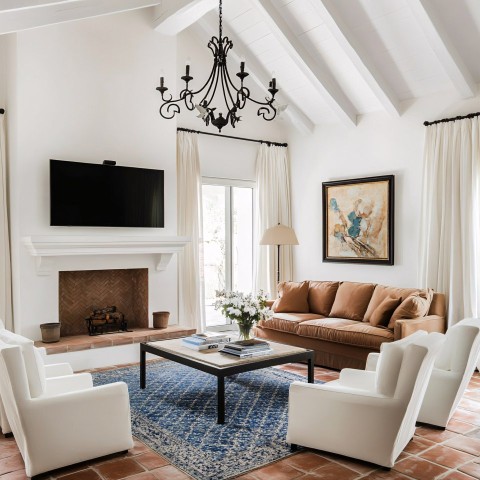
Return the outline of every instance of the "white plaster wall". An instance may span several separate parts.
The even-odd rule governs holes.
[[[11,86],[8,93],[10,142],[13,146],[10,154],[11,172],[12,236],[14,252],[14,275],[16,331],[36,340],[40,335],[39,323],[58,321],[58,279],[56,274],[43,277],[36,275],[32,258],[20,242],[24,235],[176,235],[175,122],[161,122],[158,113],[157,82],[162,67],[172,76],[176,66],[176,38],[161,36],[151,28],[151,13],[149,9],[45,27],[19,33],[12,37],[9,46]],[[105,159],[113,159],[120,165],[161,169],[165,171],[165,229],[85,228],[49,227],[49,158],[98,163]],[[170,310],[172,322],[177,323],[177,273],[175,260],[165,272],[156,272],[151,258],[139,256],[113,256],[103,261],[101,268],[150,267],[149,311]],[[88,269],[100,267],[96,258],[60,260],[59,269]],[[95,195],[86,186],[85,195]]]
[[[348,129],[340,125],[319,125],[312,136],[297,135],[292,131],[288,138],[292,163],[293,222],[300,245],[294,248],[294,279],[344,280],[379,283],[397,286],[417,286],[419,252],[419,232],[423,165],[424,121],[466,114],[478,111],[480,106],[480,97],[462,101],[452,91],[404,104],[402,116],[396,118],[383,113],[375,113],[364,115],[359,119],[357,127]],[[395,174],[395,266],[322,263],[322,182],[334,180]]]

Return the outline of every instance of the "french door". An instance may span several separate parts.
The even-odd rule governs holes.
[[[204,297],[207,327],[227,327],[231,322],[214,309],[215,295],[216,290],[242,291],[248,293],[252,291],[253,283],[253,210],[254,182],[213,178],[203,178],[202,192],[203,210],[203,244],[204,266]]]

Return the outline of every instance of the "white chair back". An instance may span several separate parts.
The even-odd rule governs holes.
[[[443,334],[434,332],[417,340],[406,348],[398,380],[395,397],[402,402],[408,402],[407,407],[394,444],[393,457],[397,458],[407,443],[414,435],[416,422],[434,365],[435,359],[444,343],[445,339]]]
[[[459,403],[466,389],[475,369],[480,353],[480,318],[469,318],[461,321],[449,328],[445,336],[445,342],[435,362],[433,371],[418,418],[419,422],[445,427]]]

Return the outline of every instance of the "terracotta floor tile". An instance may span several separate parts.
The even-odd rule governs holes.
[[[474,460],[476,457],[467,453],[456,450],[442,445],[439,445],[422,453],[420,457],[438,464],[448,467],[452,468],[456,468],[463,464]]]
[[[447,472],[446,468],[440,466],[419,458],[411,457],[396,463],[393,468],[394,470],[418,480],[433,480]]]
[[[14,455],[0,459],[0,475],[18,470],[23,470],[25,467],[23,460],[20,454],[14,454]]]
[[[467,464],[459,468],[459,470],[475,478],[480,479],[480,464],[472,462],[472,463]]]
[[[157,478],[153,473],[149,472],[145,472],[131,476],[128,477],[128,480],[157,480]]]
[[[30,478],[26,476],[26,473],[24,469],[20,470],[19,470],[2,475],[1,474],[1,479],[4,480],[27,480]]]
[[[237,477],[235,477],[235,480],[258,480],[258,476],[257,478],[253,473],[248,473]]]
[[[94,468],[107,480],[116,480],[140,473],[146,470],[131,458],[122,458],[97,465],[96,464]]]
[[[287,458],[286,461],[288,464],[300,470],[307,472],[330,463],[330,461],[322,456],[312,452],[302,452]]]
[[[418,454],[422,452],[435,445],[436,443],[423,437],[415,436],[407,445],[404,450],[406,452],[412,454]]]
[[[175,467],[171,465],[169,465],[150,471],[158,480],[189,480],[193,477],[191,477]]]
[[[455,419],[451,419],[448,423],[447,425],[447,429],[454,432],[464,434],[471,431],[475,429],[475,426]]]
[[[478,389],[471,391],[467,390],[464,396],[465,397],[472,400],[480,401],[480,390]]]
[[[458,471],[449,471],[445,476],[441,477],[441,480],[473,480],[474,477],[471,476]]]
[[[448,430],[441,430],[425,427],[417,427],[415,434],[422,437],[437,443],[440,443],[455,437],[459,434]]]
[[[388,471],[383,469],[379,469],[365,476],[361,477],[362,480],[407,480],[411,478],[393,470]]]
[[[255,475],[261,480],[289,480],[296,479],[303,475],[303,473],[290,465],[287,461],[289,459],[285,459],[267,466],[255,471]]]
[[[480,428],[475,429],[477,430],[472,430],[472,431],[465,434],[465,436],[469,437],[470,438],[475,438],[480,439]]]
[[[150,470],[164,466],[170,464],[165,458],[158,454],[152,451],[150,451],[139,455],[135,457],[135,460],[148,470]]]
[[[373,464],[365,462],[355,459],[339,455],[322,452],[323,456],[328,459],[360,474],[365,474],[371,472],[376,468]]]
[[[359,474],[348,468],[336,463],[332,462],[327,465],[314,470],[313,472],[318,478],[326,480],[340,480],[338,479],[347,480],[353,480],[359,477]]]
[[[480,412],[480,401],[471,400],[467,398],[463,398],[459,403],[459,407],[468,410],[475,412]]]
[[[19,454],[19,450],[15,441],[11,441],[11,442],[0,444],[0,458],[4,458],[15,454]]]
[[[134,446],[133,448],[128,450],[127,456],[132,456],[151,451],[151,449],[147,446],[135,438],[134,439]]]
[[[480,455],[480,440],[475,438],[470,438],[463,436],[457,436],[457,437],[447,441],[445,445],[465,452],[474,455]]]
[[[101,479],[100,475],[95,471],[89,468],[87,468],[74,473],[66,474],[68,475],[59,476],[56,478],[63,480],[94,480]]]
[[[480,413],[478,413],[462,409],[461,408],[457,408],[457,409],[452,417],[453,418],[464,422],[474,424],[472,425],[480,426]]]

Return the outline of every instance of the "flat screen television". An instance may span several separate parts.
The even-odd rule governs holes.
[[[51,226],[116,227],[141,227],[164,228],[164,171],[151,169],[84,163],[50,159],[50,200]]]

